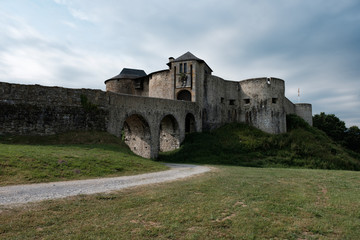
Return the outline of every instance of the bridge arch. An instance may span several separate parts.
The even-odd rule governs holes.
[[[160,135],[159,138],[159,148],[160,152],[165,152],[174,150],[179,148],[180,146],[180,130],[178,122],[174,116],[169,114],[162,118],[159,128]]]
[[[131,150],[136,154],[145,158],[151,158],[151,133],[149,124],[143,116],[135,113],[131,115],[126,118],[123,124],[122,133],[122,137]]]
[[[191,113],[187,113],[185,119],[185,133],[189,133],[196,132],[196,123],[194,115]]]

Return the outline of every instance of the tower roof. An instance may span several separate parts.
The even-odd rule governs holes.
[[[209,67],[205,61],[197,57],[190,52],[189,51],[179,57],[173,60],[172,62],[190,61],[198,61],[200,63],[205,63],[210,70],[212,71],[213,70]],[[169,62],[168,66],[170,64]]]
[[[187,52],[174,60],[174,62],[184,61],[195,60],[200,62],[204,62],[205,61],[197,57],[190,52],[189,51]]]
[[[147,75],[144,70],[134,69],[127,68],[123,68],[123,70],[117,75],[105,81],[105,82],[110,80],[127,79],[134,79],[142,77],[147,76]]]

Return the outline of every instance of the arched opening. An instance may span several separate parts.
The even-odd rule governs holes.
[[[141,116],[135,113],[126,119],[123,125],[122,137],[131,150],[136,154],[145,158],[151,158],[151,142],[150,144],[151,136],[150,129],[149,125],[145,119]]]
[[[195,122],[195,118],[193,114],[189,113],[186,115],[185,122],[185,133],[191,133],[196,131]]]
[[[171,115],[166,115],[162,120],[160,124],[160,142],[159,146],[160,152],[165,152],[174,150],[179,148],[180,146],[180,132],[178,123],[175,118]]]
[[[177,100],[190,101],[191,101],[191,94],[190,92],[186,90],[184,90],[180,91],[177,95]]]

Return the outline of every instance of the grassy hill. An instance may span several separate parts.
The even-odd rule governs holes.
[[[148,172],[164,170],[168,168],[159,163],[135,155],[130,150],[119,138],[104,132],[69,132],[69,133],[47,136],[28,136],[0,137],[0,186],[15,184],[45,182],[102,177],[108,177],[138,174]]]
[[[329,169],[360,170],[360,155],[345,149],[330,139],[326,134],[319,130],[310,126],[301,119],[293,115],[288,115],[288,133],[275,135],[266,133],[260,130],[245,124],[228,124],[212,132],[196,133],[188,135],[180,149],[169,153],[162,153],[159,158],[160,161],[169,162],[200,163],[207,164],[220,164],[259,167],[293,167],[308,168]]]

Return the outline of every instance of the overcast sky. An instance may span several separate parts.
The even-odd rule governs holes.
[[[117,75],[124,67],[142,69],[149,73],[167,68],[168,57],[178,57],[188,51],[205,61],[214,70],[213,74],[228,80],[241,80],[257,77],[277,77],[285,80],[287,97],[294,103],[298,102],[298,87],[301,93],[300,102],[312,103],[313,107],[313,114],[323,112],[334,114],[346,122],[347,127],[354,125],[360,126],[360,0],[195,0],[191,1],[161,0],[0,0],[0,81],[25,84],[36,84],[77,88],[92,88],[105,90],[104,80]]]

